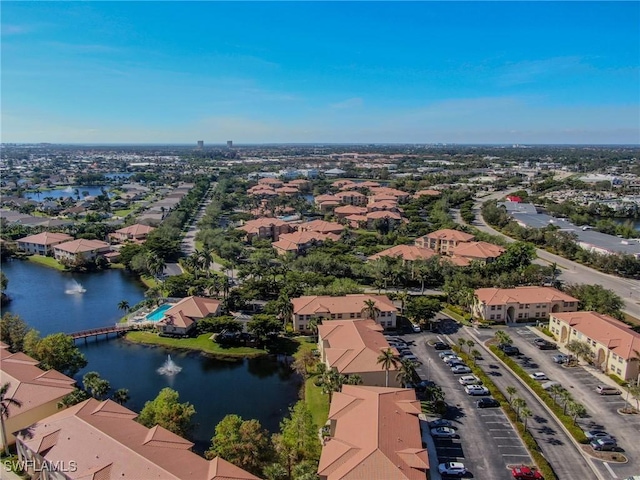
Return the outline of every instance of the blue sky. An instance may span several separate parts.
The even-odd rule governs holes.
[[[97,2],[2,2],[2,138],[2,142],[105,143],[221,143],[231,139],[237,144],[285,142],[386,143],[640,143],[640,2]]]

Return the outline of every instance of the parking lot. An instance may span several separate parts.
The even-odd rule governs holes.
[[[505,480],[513,479],[507,465],[532,464],[531,459],[517,434],[500,408],[477,409],[476,402],[481,397],[468,395],[458,380],[461,375],[453,374],[450,369],[438,356],[438,351],[424,344],[428,340],[435,340],[434,334],[407,335],[402,337],[415,343],[409,347],[422,363],[417,370],[422,379],[436,382],[444,390],[446,402],[449,406],[445,418],[451,420],[460,438],[448,439],[434,439],[438,456],[438,463],[456,461],[464,463],[469,473],[466,478]]]
[[[539,371],[545,372],[551,381],[558,382],[571,393],[574,399],[586,407],[587,417],[578,420],[578,424],[585,430],[599,429],[604,430],[614,436],[629,462],[624,464],[608,462],[593,461],[603,478],[622,479],[640,473],[640,442],[638,441],[640,429],[640,415],[621,415],[617,411],[625,406],[625,395],[599,395],[596,391],[596,386],[603,383],[603,378],[591,372],[589,366],[565,367],[552,361],[552,356],[557,354],[558,350],[540,350],[531,343],[538,335],[527,327],[517,327],[507,331],[511,336],[515,344],[529,361],[525,363],[521,360],[519,362],[528,372]]]

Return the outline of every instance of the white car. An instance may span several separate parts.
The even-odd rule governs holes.
[[[462,365],[456,365],[452,367],[451,366],[451,371],[455,374],[460,374],[471,373],[472,371],[468,366]]]
[[[473,375],[467,375],[460,377],[458,381],[462,385],[480,385],[483,383],[482,382],[477,376]]]
[[[439,358],[444,359],[444,357],[449,356],[455,356],[455,352],[454,352],[451,350],[445,350],[438,353]]]
[[[437,438],[454,438],[458,436],[458,434],[456,430],[450,427],[439,427],[431,429],[431,433],[432,437]]]
[[[443,362],[447,363],[451,361],[457,361],[462,362],[463,360],[462,358],[456,355],[449,355],[442,358]]]
[[[487,395],[489,394],[489,390],[486,387],[478,385],[469,385],[465,386],[465,392],[469,395],[475,396],[476,395],[480,396]]]
[[[544,380],[549,380],[545,373],[541,372],[537,372],[530,374],[531,375],[529,376],[535,380],[543,381]]]
[[[440,474],[452,475],[461,477],[465,475],[467,471],[463,463],[459,462],[446,462],[448,463],[443,463],[438,466],[438,470]]]

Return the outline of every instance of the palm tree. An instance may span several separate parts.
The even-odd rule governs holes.
[[[512,340],[510,336],[505,332],[502,330],[498,330],[495,334],[495,338],[498,342],[500,344],[512,344]]]
[[[408,384],[412,383],[417,374],[416,373],[416,363],[410,360],[400,360],[400,365],[396,376],[396,380],[401,384],[406,387]]]
[[[527,419],[533,415],[533,413],[527,406],[523,406],[520,410],[520,418],[523,423],[525,431],[526,431],[527,427]]]
[[[399,292],[396,297],[401,303],[401,314],[404,315],[405,309],[406,304],[410,296],[409,296],[408,292],[404,291],[403,292]]]
[[[125,388],[122,388],[115,390],[112,396],[113,400],[121,405],[125,403],[130,399],[129,390]]]
[[[364,306],[360,312],[368,319],[377,320],[380,313],[380,309],[376,306],[376,301],[372,299],[364,300]]]
[[[130,307],[129,303],[127,300],[123,300],[119,302],[117,307],[118,309],[123,311],[126,313],[129,311]]]
[[[578,417],[582,417],[586,415],[586,408],[580,402],[570,401],[568,407],[569,414],[571,415],[574,423],[575,424]]]
[[[466,340],[463,338],[459,338],[457,343],[461,348],[462,351],[463,346],[466,345]]]
[[[10,414],[9,410],[11,406],[16,406],[14,407],[20,408],[23,404],[18,400],[7,396],[7,393],[10,387],[10,383],[8,382],[0,386],[0,416],[2,440],[3,444],[5,448],[5,456],[9,456],[8,443],[6,434],[5,419],[8,419]]]
[[[386,372],[385,386],[388,387],[389,385],[389,370],[393,367],[397,367],[399,363],[398,359],[390,348],[382,351],[382,353],[378,356],[377,361]]]
[[[349,385],[359,385],[363,384],[363,380],[361,376],[358,374],[353,374],[346,376],[346,379],[344,380],[344,384]]]
[[[568,390],[564,389],[559,393],[559,397],[563,403],[563,414],[567,414],[566,413],[568,405],[572,400],[572,398],[571,394]]]
[[[472,340],[468,340],[467,339],[466,344],[468,347],[470,353],[471,353],[471,349],[475,346],[475,342]]]
[[[315,338],[316,342],[318,341],[318,325],[322,324],[322,319],[314,316],[309,320],[308,325],[309,330],[312,332]]]
[[[556,401],[556,397],[558,397],[564,389],[561,385],[559,385],[555,384],[550,387],[549,392],[552,396],[552,398],[554,402]]]
[[[516,410],[516,415],[519,419],[520,411],[523,407],[526,407],[526,401],[520,398],[517,397],[513,399],[512,405]]]
[[[293,305],[289,297],[286,293],[281,293],[277,301],[278,313],[280,318],[283,322],[283,326],[286,331],[286,326],[292,318],[293,314]]]
[[[512,386],[507,386],[506,388],[506,392],[507,392],[509,396],[508,400],[509,404],[511,404],[511,400],[514,394],[515,395],[517,392],[517,388],[516,388]]]

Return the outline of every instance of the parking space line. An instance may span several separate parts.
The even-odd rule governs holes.
[[[611,468],[607,462],[603,462],[603,464],[608,471],[614,479],[616,479],[618,478],[614,471]]]
[[[501,456],[506,457],[525,457],[530,458],[530,456],[529,455],[519,454],[501,454]]]

